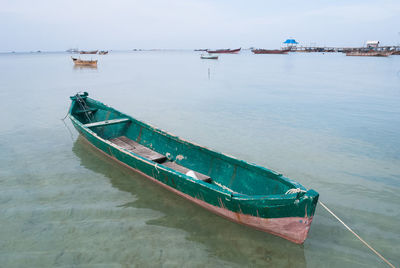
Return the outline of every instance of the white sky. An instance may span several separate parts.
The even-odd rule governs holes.
[[[102,0],[71,0],[67,1],[47,0],[0,0],[0,51],[63,50],[74,47],[82,49],[116,49],[151,48],[223,48],[248,47],[279,48],[286,38],[293,37],[303,45],[350,46],[362,46],[366,40],[380,40],[382,44],[392,45],[400,43],[400,0],[381,0],[377,1],[345,0],[280,1],[254,0],[245,1],[229,0],[129,0],[106,1]]]

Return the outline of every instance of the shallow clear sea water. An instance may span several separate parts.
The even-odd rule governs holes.
[[[387,266],[319,205],[305,245],[297,245],[277,237],[230,222],[192,204],[103,156],[80,138],[68,120],[62,121],[70,104],[69,97],[78,91],[88,91],[90,96],[132,116],[199,144],[275,170],[320,193],[320,199],[361,236],[396,266],[400,263],[400,55],[386,58],[347,57],[342,54],[321,54],[255,55],[245,51],[237,55],[221,55],[218,61],[200,60],[198,52],[189,51],[140,51],[136,52],[113,52],[104,56],[91,56],[99,59],[98,69],[75,69],[68,53],[32,53],[0,54],[0,111],[3,116],[0,127],[0,267],[93,267],[266,267],[383,267]]]

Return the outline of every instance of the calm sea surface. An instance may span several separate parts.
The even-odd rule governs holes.
[[[104,56],[91,56],[99,59],[98,69],[76,69],[67,53],[0,54],[0,110],[2,117],[0,128],[0,267],[15,267],[93,266],[100,267],[204,267],[387,267],[384,263],[322,208],[318,206],[308,239],[301,245],[227,221],[169,192],[138,174],[110,160],[88,145],[73,128],[69,120],[62,121],[70,104],[69,96],[79,91],[88,91],[91,96],[121,111],[189,140],[277,171],[320,193],[320,199],[361,236],[395,265],[400,265],[400,55],[386,58],[362,57],[347,57],[341,54],[254,55],[247,51],[234,55],[221,55],[218,61],[200,60],[198,53],[191,51],[141,51],[137,52],[113,52]]]

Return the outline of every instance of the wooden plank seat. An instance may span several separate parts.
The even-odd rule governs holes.
[[[125,136],[122,136],[108,140],[115,144],[121,147],[141,156],[152,161],[159,163],[161,163],[167,160],[166,156],[163,155],[144,146],[130,139]]]
[[[197,179],[201,180],[205,182],[211,183],[211,179],[210,177],[206,175],[189,169],[174,162],[168,161],[165,162],[161,164],[164,165],[172,169],[182,173],[185,174],[190,171],[193,171],[197,178]]]
[[[102,121],[96,122],[85,124],[83,125],[86,127],[96,127],[110,125],[115,124],[122,123],[130,121],[130,119],[128,118],[120,118],[118,119],[114,119]]]

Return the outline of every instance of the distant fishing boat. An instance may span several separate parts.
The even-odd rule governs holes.
[[[97,67],[97,60],[83,60],[71,57],[73,61],[76,66],[86,66]]]
[[[66,52],[71,53],[79,53],[80,52],[78,48],[71,48],[67,50],[66,51]]]
[[[95,51],[81,51],[78,53],[83,54],[97,54],[98,50],[93,50]]]
[[[99,51],[99,55],[104,55],[108,54],[108,51]]]
[[[346,56],[367,56],[382,57],[386,57],[390,55],[392,53],[382,52],[374,51],[366,52],[362,52],[357,51],[353,52],[346,52]]]
[[[207,52],[211,54],[220,53],[228,53],[230,54],[235,53],[239,53],[241,49],[242,48],[237,48],[239,49],[225,49],[211,50],[207,50]]]
[[[308,234],[318,200],[319,194],[313,190],[308,190],[298,183],[276,172],[212,150],[185,140],[133,118],[89,97],[87,92],[69,97],[72,101],[68,114],[74,126],[78,131],[89,143],[114,160],[126,166],[135,170],[154,182],[202,207],[228,219],[281,237],[299,244],[303,243]]]
[[[212,54],[208,55],[203,55],[203,54],[199,57],[202,59],[218,59],[218,56],[216,55],[210,55]]]
[[[264,49],[254,49],[251,51],[255,54],[289,54],[287,53],[291,50],[289,49],[282,50],[278,49],[274,50]]]

